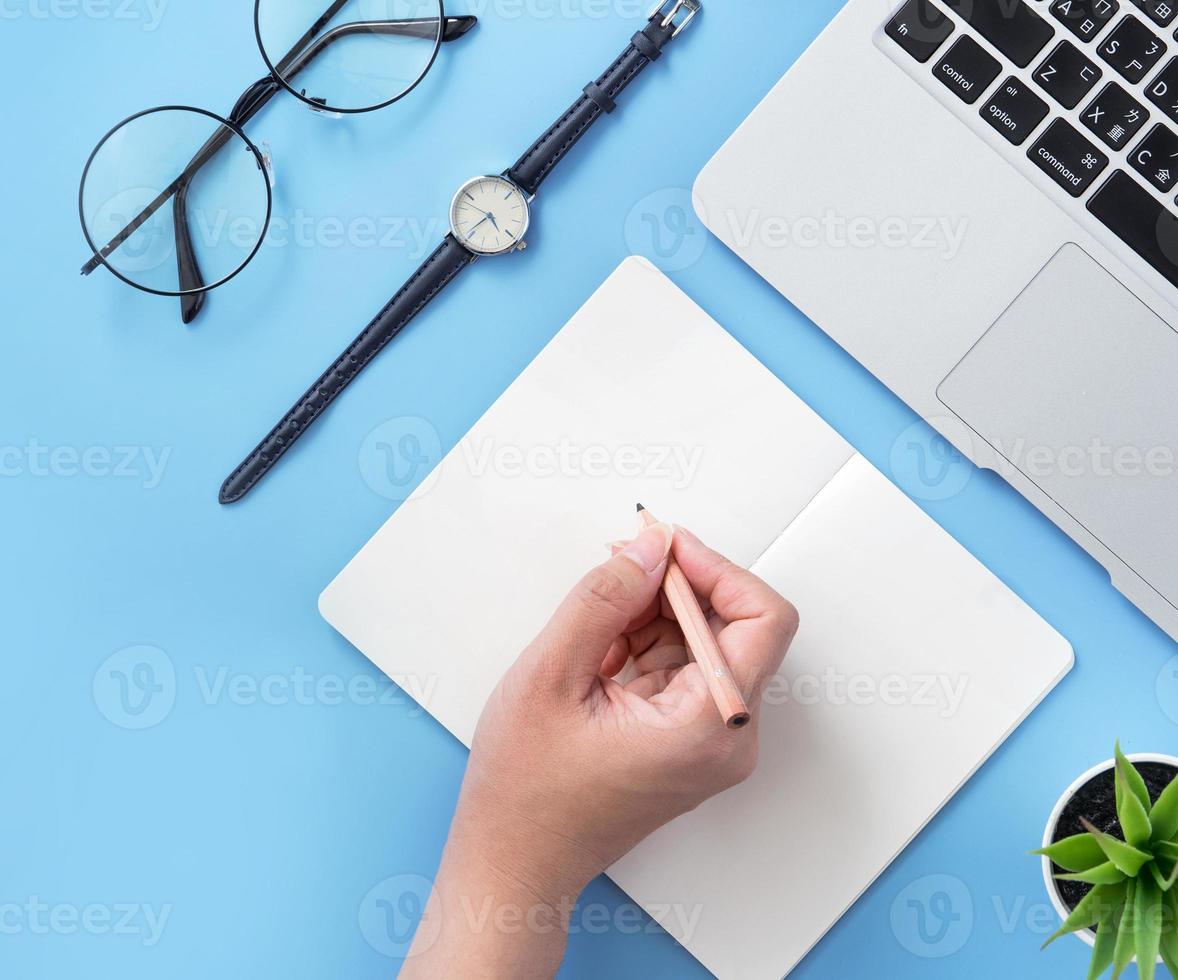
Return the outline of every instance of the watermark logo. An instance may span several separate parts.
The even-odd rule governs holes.
[[[137,23],[145,33],[153,32],[159,27],[167,8],[168,0],[0,0],[0,20],[28,19],[33,21],[72,20],[80,19]]]
[[[951,875],[935,874],[917,879],[898,893],[891,906],[890,920],[893,933],[899,943],[909,952],[921,958],[943,958],[958,952],[968,941],[973,931],[974,915],[972,895],[963,881]]]
[[[974,466],[949,441],[923,421],[918,421],[907,427],[894,441],[890,455],[891,478],[913,499],[928,501],[939,501],[951,498],[964,491],[974,474]]]
[[[471,13],[484,20],[493,17],[507,21],[526,19],[542,21],[557,20],[603,20],[609,18],[623,20],[640,21],[646,19],[650,11],[650,0],[469,0],[468,8]]]
[[[664,188],[648,195],[637,202],[627,215],[624,228],[625,240],[630,253],[644,255],[665,272],[680,271],[693,265],[702,257],[708,242],[708,233],[696,213],[691,191],[684,188]]]
[[[400,503],[415,493],[425,493],[437,477],[437,465],[443,456],[440,437],[435,427],[427,420],[417,417],[398,417],[387,421],[373,429],[362,442],[358,456],[358,464],[362,478],[372,491],[385,498]]]
[[[85,478],[137,481],[143,490],[154,490],[161,484],[171,455],[171,447],[159,449],[151,446],[117,445],[92,445],[81,448],[69,445],[49,446],[32,437],[24,445],[0,445],[0,478],[12,479],[26,477],[37,479],[59,478],[64,479]]]
[[[156,647],[141,645],[126,648],[115,653],[103,662],[94,675],[92,689],[95,704],[104,717],[121,728],[132,730],[148,729],[161,723],[171,713],[176,697],[176,675],[173,663],[164,651]]]
[[[1178,656],[1174,656],[1165,663],[1158,674],[1155,685],[1155,695],[1163,713],[1171,722],[1178,724]]]
[[[37,935],[71,936],[82,934],[98,936],[138,937],[144,947],[154,947],[159,943],[173,911],[171,903],[157,906],[140,903],[92,903],[81,906],[69,903],[47,904],[34,895],[22,902],[0,903],[0,936]]]
[[[378,953],[389,958],[400,959],[408,955],[415,937],[419,933],[416,953],[424,952],[436,942],[441,928],[441,916],[425,914],[433,889],[430,879],[414,874],[404,874],[387,878],[376,885],[365,895],[360,905],[358,920],[361,932],[368,944]]]
[[[821,250],[833,251],[883,249],[892,251],[909,250],[935,252],[943,261],[951,261],[957,257],[964,243],[968,226],[967,219],[944,216],[913,216],[893,215],[880,218],[866,215],[848,216],[829,209],[820,215],[785,216],[754,209],[747,212],[725,211],[722,220],[727,225],[728,236],[741,251],[756,245],[769,250],[795,249],[800,251]]]

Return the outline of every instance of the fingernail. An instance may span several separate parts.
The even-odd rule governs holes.
[[[647,572],[652,572],[659,568],[665,561],[672,545],[674,530],[670,524],[660,522],[649,527],[621,551],[621,555],[629,559]]]

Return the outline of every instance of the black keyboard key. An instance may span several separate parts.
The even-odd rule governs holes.
[[[1108,157],[1067,122],[1056,118],[1027,153],[1030,159],[1074,197],[1081,196],[1109,163]]]
[[[1012,75],[1001,84],[981,111],[982,117],[1011,143],[1017,146],[1022,145],[1048,114],[1049,105],[1033,93],[1027,85]]]
[[[1083,41],[1089,41],[1096,37],[1118,12],[1120,8],[1119,0],[1054,0],[1050,8],[1052,15]]]
[[[1135,84],[1140,83],[1165,53],[1165,46],[1152,32],[1133,16],[1125,16],[1099,46],[1098,50],[1101,57],[1125,78]]]
[[[1120,149],[1129,143],[1148,119],[1148,111],[1116,82],[1109,82],[1081,114],[1082,123],[1112,149]]]
[[[1145,89],[1147,98],[1173,121],[1178,123],[1178,58],[1174,58],[1166,65],[1158,75]]]
[[[1129,156],[1129,163],[1136,170],[1153,186],[1163,193],[1170,193],[1178,183],[1178,135],[1162,124],[1156,124]]]
[[[1166,27],[1174,20],[1178,7],[1173,0],[1131,0],[1159,26]]]
[[[1088,210],[1174,286],[1178,287],[1178,220],[1148,192],[1126,173],[1118,170],[1094,193],[1088,202]]]
[[[934,68],[935,76],[967,104],[974,104],[999,74],[1001,69],[1000,63],[986,52],[978,43],[968,36],[961,36]]]
[[[1102,70],[1086,57],[1075,45],[1068,41],[1061,41],[1034,73],[1034,80],[1063,106],[1072,109],[1083,99],[1102,76]]]
[[[1021,0],[945,0],[945,5],[964,19],[999,51],[1019,67],[1026,68],[1055,34],[1051,24]]]
[[[920,63],[927,63],[936,51],[953,32],[955,24],[928,0],[908,0],[887,26],[884,32]]]

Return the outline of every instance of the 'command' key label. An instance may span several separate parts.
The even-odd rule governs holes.
[[[1027,152],[1030,159],[1073,197],[1080,197],[1108,165],[1110,160],[1100,149],[1064,120],[1057,118]]]

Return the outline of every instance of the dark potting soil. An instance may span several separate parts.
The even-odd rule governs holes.
[[[1114,770],[1111,768],[1095,776],[1082,786],[1062,810],[1053,838],[1054,842],[1085,831],[1079,819],[1085,818],[1097,828],[1120,839],[1125,838],[1116,813],[1115,784]],[[1155,801],[1178,773],[1178,769],[1168,764],[1147,762],[1134,764],[1142,776],[1149,791],[1151,800]],[[1070,911],[1093,887],[1085,883],[1070,881],[1056,881],[1055,885],[1065,905]],[[1064,873],[1064,869],[1054,865],[1054,873]]]

